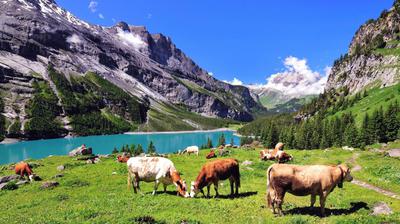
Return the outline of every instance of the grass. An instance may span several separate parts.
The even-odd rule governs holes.
[[[140,127],[140,131],[169,131],[173,130],[175,131],[194,130],[198,129],[207,130],[226,127],[230,125],[239,125],[239,122],[234,120],[218,118],[206,117],[200,115],[193,112],[188,111],[182,106],[176,106],[164,104],[160,104],[159,109],[155,108],[151,108],[148,114],[149,118],[148,122]],[[193,123],[197,126],[192,126]]]
[[[368,90],[368,96],[367,96],[356,102],[353,106],[346,109],[338,112],[330,116],[340,116],[344,113],[348,113],[350,112],[355,115],[355,119],[356,123],[360,126],[365,115],[366,112],[371,116],[373,112],[381,107],[385,110],[390,104],[396,101],[400,103],[400,84],[399,84],[384,88],[375,88]]]
[[[326,207],[335,213],[325,218],[321,218],[312,214],[297,214],[298,211],[308,213],[304,207],[309,205],[309,197],[296,197],[289,194],[285,197],[284,210],[289,213],[282,217],[274,217],[270,210],[265,208],[266,174],[266,169],[273,162],[261,162],[258,158],[258,151],[247,151],[233,148],[231,157],[237,158],[241,163],[245,160],[250,160],[254,163],[248,167],[241,166],[241,197],[233,199],[224,198],[208,199],[200,197],[192,199],[187,199],[175,196],[175,188],[169,185],[167,194],[161,193],[161,186],[156,197],[150,194],[153,187],[152,183],[140,183],[144,195],[135,195],[132,190],[126,190],[126,164],[116,163],[114,158],[104,159],[98,164],[87,164],[83,161],[77,161],[66,156],[51,157],[35,161],[41,165],[34,169],[45,180],[52,180],[54,175],[58,173],[56,167],[62,164],[66,164],[65,176],[58,179],[60,186],[50,190],[40,190],[40,181],[22,187],[14,191],[0,191],[0,223],[136,223],[144,219],[153,219],[160,223],[179,223],[184,220],[194,223],[375,223],[390,222],[394,223],[400,220],[400,201],[346,182],[343,189],[335,189],[328,198]],[[347,161],[353,156],[352,152],[336,149],[331,150],[316,150],[310,151],[288,150],[294,156],[296,164],[337,164]],[[202,165],[206,162],[205,155],[209,150],[202,150],[199,157],[189,156],[169,155],[171,159],[188,183],[196,177]],[[381,201],[386,202],[394,211],[393,215],[383,216],[373,216],[369,215],[374,204]],[[229,181],[224,181],[220,188],[220,193],[226,196],[229,192]],[[378,161],[393,164],[393,160],[383,157]],[[9,169],[0,169],[0,175],[10,174]],[[370,156],[368,152],[356,151],[362,155]],[[112,176],[113,171],[118,174]]]

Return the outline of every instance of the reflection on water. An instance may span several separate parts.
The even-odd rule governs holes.
[[[40,140],[20,142],[11,144],[0,144],[0,164],[16,162],[29,158],[38,159],[46,157],[50,155],[67,155],[69,151],[83,144],[93,148],[95,154],[110,154],[114,147],[120,148],[122,145],[131,144],[141,144],[145,150],[149,142],[153,141],[158,153],[169,153],[184,149],[188,146],[195,145],[200,146],[206,143],[208,137],[211,139],[214,145],[218,143],[218,139],[223,132],[225,136],[227,144],[233,139],[235,144],[239,144],[239,138],[230,131],[217,131],[215,132],[172,133],[158,134],[134,134],[132,135],[126,134],[99,136],[94,136],[71,138],[65,138],[45,140]]]

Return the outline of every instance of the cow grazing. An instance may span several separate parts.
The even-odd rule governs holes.
[[[189,155],[193,153],[194,155],[195,153],[198,157],[199,153],[199,147],[197,146],[190,146],[188,147],[181,152],[181,154],[188,153]]]
[[[200,172],[195,181],[191,183],[191,189],[190,196],[193,197],[200,192],[204,195],[203,187],[207,187],[207,197],[210,197],[210,187],[213,183],[216,194],[215,198],[219,196],[218,191],[218,181],[223,180],[229,179],[231,188],[231,196],[235,195],[234,194],[234,184],[235,186],[235,194],[238,195],[238,189],[240,186],[240,177],[239,164],[236,159],[221,159],[206,163],[202,168]]]
[[[211,150],[210,153],[207,154],[206,159],[216,158],[217,157],[214,150]]]
[[[27,176],[31,182],[35,179],[35,175],[32,170],[29,164],[25,162],[21,162],[15,165],[15,172],[16,174],[21,176],[21,178],[24,178],[24,176]]]
[[[129,161],[130,156],[128,155],[118,155],[117,157],[117,161],[121,163],[127,163],[128,159]]]
[[[172,161],[166,158],[160,157],[132,157],[127,161],[128,173],[128,187],[129,189],[132,182],[135,194],[140,189],[139,184],[140,181],[149,182],[155,182],[153,193],[154,196],[160,183],[162,183],[164,187],[164,192],[166,192],[166,186],[173,184],[177,187],[177,195],[185,197],[189,196],[186,190],[186,183],[181,178],[179,173],[176,169]]]
[[[330,192],[332,192],[336,186],[342,189],[344,181],[352,181],[352,177],[350,174],[350,169],[344,165],[333,166],[315,165],[306,166],[285,164],[272,164],[267,171],[267,200],[268,206],[272,208],[273,213],[276,213],[276,207],[279,215],[282,215],[282,205],[285,193],[288,192],[297,196],[302,196],[311,195],[311,207],[313,207],[317,196],[320,198],[321,214],[323,217],[325,214],[325,201]]]

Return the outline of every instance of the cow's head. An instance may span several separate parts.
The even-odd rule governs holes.
[[[338,184],[338,187],[341,188],[343,187],[343,182],[345,181],[350,182],[354,179],[353,178],[350,173],[350,169],[345,165],[341,164],[342,165],[338,165],[339,170],[340,168],[341,173],[340,180]]]
[[[276,144],[275,149],[275,150],[279,150],[282,151],[284,146],[284,143],[280,142]]]
[[[189,195],[187,191],[187,186],[185,181],[181,179],[179,172],[175,171],[171,173],[172,180],[174,184],[177,188],[177,194],[183,197],[189,197]]]

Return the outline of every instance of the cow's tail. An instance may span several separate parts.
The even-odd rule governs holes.
[[[133,175],[130,169],[129,165],[128,166],[127,184],[127,189],[130,190],[133,178]]]
[[[271,191],[270,189],[272,188],[271,183],[270,174],[272,170],[273,166],[272,164],[268,169],[267,172],[267,201],[268,207],[271,207],[272,204]]]

